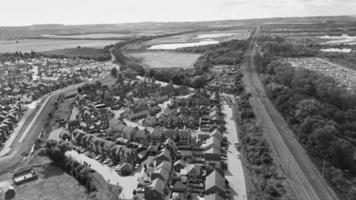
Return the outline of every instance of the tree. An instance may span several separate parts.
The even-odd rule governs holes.
[[[111,70],[111,75],[113,78],[117,78],[118,71],[116,67],[113,67]]]
[[[205,76],[201,75],[198,75],[194,77],[191,82],[192,86],[196,88],[201,88],[205,86],[207,82],[207,80]]]

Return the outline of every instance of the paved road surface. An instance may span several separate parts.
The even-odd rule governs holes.
[[[231,143],[228,148],[227,155],[228,170],[225,174],[226,179],[229,181],[230,186],[232,190],[231,196],[233,200],[246,200],[246,187],[244,174],[241,160],[238,157],[239,153],[233,143],[238,142],[238,137],[236,132],[237,130],[234,123],[232,113],[232,108],[224,102],[223,107],[223,111],[225,115],[224,117],[226,124],[226,133],[224,134],[227,138],[227,140]]]
[[[308,156],[303,147],[299,143],[294,134],[290,129],[281,115],[274,106],[270,100],[266,97],[266,93],[257,73],[253,61],[253,57],[256,53],[256,43],[254,39],[259,30],[257,30],[249,46],[249,48],[244,58],[244,62],[242,66],[242,70],[244,74],[244,80],[246,87],[252,94],[250,101],[255,112],[260,121],[261,126],[263,127],[269,141],[276,154],[279,158],[283,167],[287,174],[288,178],[297,198],[303,200],[338,200],[338,198],[334,191],[330,188]]]

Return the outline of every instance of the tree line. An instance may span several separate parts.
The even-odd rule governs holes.
[[[356,135],[356,98],[355,93],[348,91],[344,88],[339,86],[337,82],[332,78],[311,70],[300,68],[293,68],[290,63],[283,62],[278,58],[289,57],[296,57],[315,56],[313,50],[303,46],[296,46],[280,38],[264,37],[266,38],[259,38],[258,42],[264,53],[264,56],[258,55],[255,58],[255,64],[265,86],[268,96],[274,103],[286,120],[321,171],[324,169],[324,176],[344,199],[356,199],[355,179],[356,171],[356,159],[355,155]]]

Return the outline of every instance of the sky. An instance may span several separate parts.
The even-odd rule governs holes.
[[[231,19],[241,19],[279,17],[306,16],[350,15],[356,15],[356,0],[54,0],[0,0],[0,26],[17,26],[37,24],[105,24],[148,21],[201,21]]]

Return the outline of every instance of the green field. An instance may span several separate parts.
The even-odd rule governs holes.
[[[88,48],[71,48],[67,49],[61,49],[43,52],[41,52],[47,55],[61,55],[67,57],[80,57],[91,58],[95,59],[101,57],[105,57],[109,55],[104,49]]]
[[[41,167],[35,169],[39,175],[39,179],[31,182],[27,183],[21,185],[16,188],[16,194],[14,200],[64,200],[62,199],[71,200],[86,200],[90,199],[85,187],[79,184],[77,180],[57,167],[53,165],[50,165]]]
[[[144,52],[140,52],[130,53],[127,55],[134,57],[134,58],[139,60],[146,68],[183,68],[185,69],[192,68],[196,60],[199,58],[200,54],[184,53],[171,52],[163,51],[146,51]]]
[[[34,51],[39,52],[55,50],[59,49],[76,48],[77,46],[95,48],[102,48],[105,46],[118,42],[120,40],[84,40],[64,39],[23,39],[19,40],[0,40],[0,53],[13,52],[19,51],[23,52],[27,52]]]

